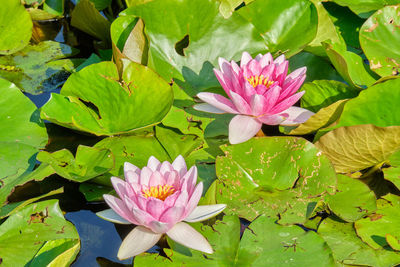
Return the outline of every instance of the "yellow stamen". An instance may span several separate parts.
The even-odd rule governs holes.
[[[248,78],[246,78],[247,80],[254,88],[259,85],[263,85],[268,88],[274,83],[273,81],[269,81],[268,78],[269,77],[264,77],[264,75],[255,75],[257,76],[252,76]]]
[[[160,185],[156,186],[153,186],[146,190],[142,190],[142,193],[145,198],[152,197],[157,198],[163,201],[169,196],[173,194],[175,191],[174,187],[170,185]]]

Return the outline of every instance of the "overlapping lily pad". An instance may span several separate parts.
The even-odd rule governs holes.
[[[361,46],[370,63],[370,68],[381,76],[398,75],[400,70],[400,50],[395,44],[400,43],[400,33],[398,29],[400,22],[400,16],[398,12],[399,5],[396,6],[388,6],[381,9],[372,15],[363,25],[360,30],[360,40]],[[398,1],[393,1],[393,3],[398,3]]]
[[[127,133],[145,127],[159,123],[169,110],[172,103],[173,97],[171,86],[150,69],[144,66],[131,62],[125,69],[121,81],[116,67],[112,62],[102,62],[97,64],[93,64],[72,75],[64,85],[60,94],[52,94],[52,98],[42,108],[41,116],[45,119],[65,127],[87,132],[97,135],[110,135]]]
[[[49,200],[32,204],[15,214],[11,215],[4,223],[0,225],[0,257],[4,266],[23,266],[27,264],[31,261],[39,266],[39,263],[48,263],[53,262],[59,253],[68,250],[73,250],[68,256],[64,255],[63,264],[73,261],[79,249],[79,237],[77,232],[72,223],[65,220],[56,200]],[[59,250],[54,256],[54,250]]]
[[[280,215],[280,224],[304,223],[311,216],[321,197],[335,191],[336,181],[336,175],[330,162],[314,145],[301,138],[287,137],[265,137],[263,138],[254,138],[242,144],[222,147],[225,153],[225,157],[218,157],[216,163],[217,174],[219,183],[217,193],[217,201],[228,205],[226,212],[236,214],[247,219],[252,220],[261,214]]]

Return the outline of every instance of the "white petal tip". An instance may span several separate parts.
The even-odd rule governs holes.
[[[107,209],[96,213],[97,216],[105,220],[109,221],[113,223],[124,224],[132,224],[132,223],[123,218],[119,215],[112,209]]]
[[[186,217],[184,221],[189,222],[197,222],[206,220],[215,216],[222,212],[226,207],[228,205],[224,204],[216,204],[214,205],[209,205],[197,206],[193,211],[188,217]]]

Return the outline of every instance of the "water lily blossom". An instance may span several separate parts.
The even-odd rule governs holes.
[[[157,243],[163,234],[167,234],[171,239],[187,247],[207,253],[213,253],[211,246],[203,236],[185,222],[196,222],[208,219],[220,213],[227,206],[223,204],[197,206],[203,191],[203,185],[200,181],[196,186],[197,174],[197,169],[195,165],[188,170],[183,156],[178,156],[172,164],[166,161],[162,163],[152,156],[148,161],[148,165],[141,169],[130,163],[126,162],[124,166],[125,181],[116,177],[110,179],[119,198],[111,195],[104,195],[104,199],[111,208],[97,213],[98,217],[117,223],[138,225],[127,236],[123,241],[118,252],[118,258],[122,260],[132,257],[146,251]]]
[[[275,125],[297,125],[306,121],[314,113],[305,109],[293,106],[302,96],[305,92],[304,91],[296,93],[304,81],[306,76],[306,67],[299,68],[288,74],[288,62],[283,54],[274,60],[270,53],[263,55],[260,54],[253,59],[249,53],[244,52],[241,59],[240,67],[233,61],[229,62],[223,58],[219,58],[219,64],[220,70],[214,68],[214,72],[224,90],[230,99],[228,99],[218,94],[206,92],[199,93],[197,96],[206,103],[204,103],[193,106],[197,110],[214,113],[228,113],[237,114],[231,121],[229,125],[229,141],[233,144],[244,142],[253,137],[261,128],[262,124]]]

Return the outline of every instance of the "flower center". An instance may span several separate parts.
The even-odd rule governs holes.
[[[173,194],[175,191],[174,187],[170,185],[160,185],[156,186],[153,186],[146,190],[142,190],[142,193],[145,198],[152,197],[159,199],[163,201],[169,196]]]
[[[263,85],[267,88],[271,86],[274,82],[275,81],[270,81],[269,82],[268,77],[264,77],[264,75],[255,75],[257,76],[252,76],[246,79],[254,88],[259,85]]]

